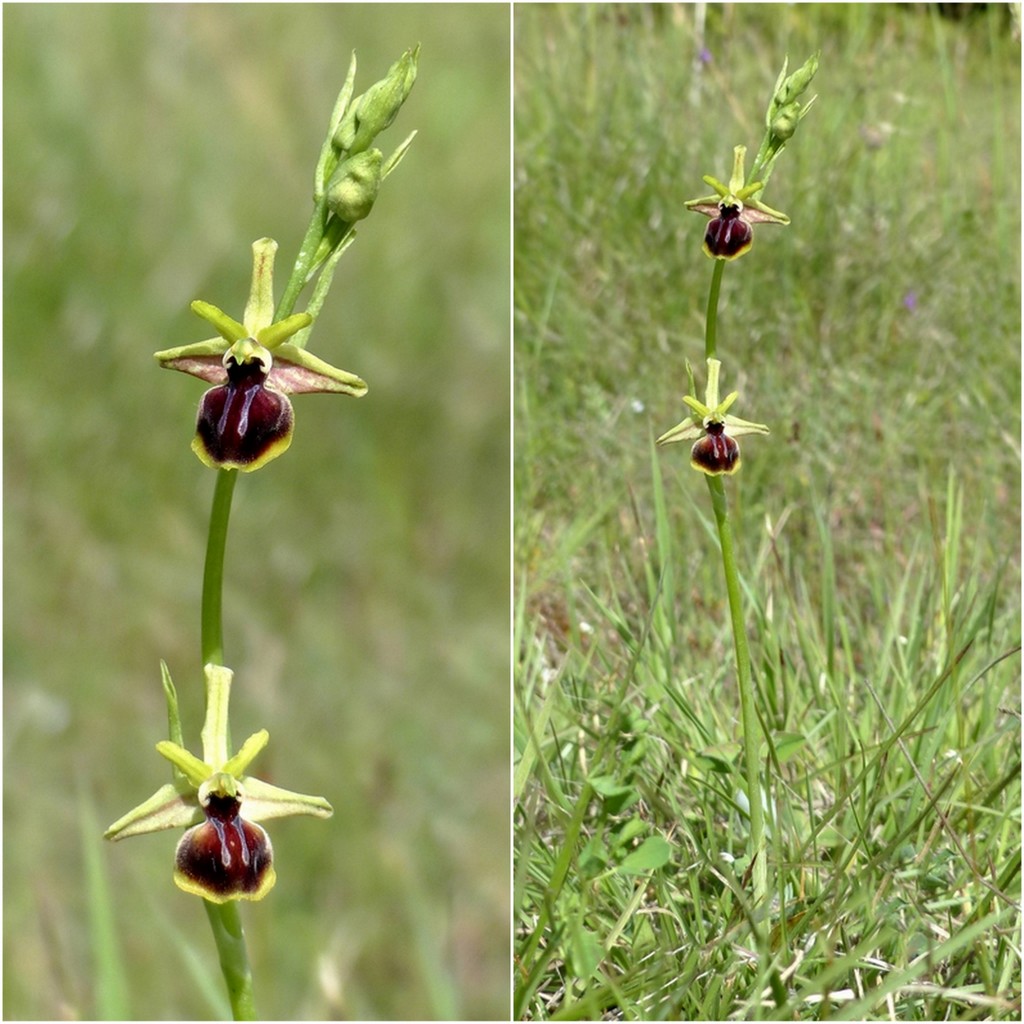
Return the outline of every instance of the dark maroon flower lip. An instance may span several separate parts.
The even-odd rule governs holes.
[[[268,372],[263,361],[257,357],[245,362],[237,362],[230,354],[225,361],[227,382],[207,391],[200,402],[193,448],[206,465],[221,468],[234,468],[249,471],[256,469],[283,452],[290,445],[294,422],[293,408],[288,398],[268,384]]]
[[[725,433],[725,424],[720,422],[711,422],[705,427],[706,434],[695,442],[691,450],[691,464],[697,469],[709,475],[730,475],[738,471],[740,464],[740,451],[738,442]]]
[[[719,216],[709,222],[705,233],[704,248],[709,256],[727,259],[734,259],[746,252],[753,244],[753,228],[742,216],[742,212],[739,207],[721,204]]]
[[[241,800],[237,797],[211,793],[204,808],[207,820],[187,831],[179,842],[176,854],[175,880],[181,888],[218,903],[233,899],[259,900],[270,890],[276,879],[272,863],[273,853],[269,836],[262,827],[244,819],[241,814]]]

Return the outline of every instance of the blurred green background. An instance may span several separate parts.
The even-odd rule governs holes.
[[[279,884],[262,904],[242,907],[263,1017],[495,1018],[508,1014],[509,19],[506,5],[24,5],[4,9],[5,274],[4,1017],[93,1017],[116,1012],[163,1019],[204,1018],[223,1011],[219,973],[202,905],[170,882],[176,832],[96,847],[97,834],[169,777],[153,746],[167,729],[157,662],[167,659],[182,699],[186,739],[197,749],[202,707],[198,625],[202,561],[214,476],[188,451],[201,382],[157,369],[152,352],[209,336],[187,305],[200,297],[240,316],[248,291],[251,241],[266,234],[277,239],[279,292],[308,220],[314,163],[353,49],[358,56],[357,94],[381,77],[407,46],[422,43],[419,79],[396,123],[378,142],[387,154],[414,128],[420,132],[341,264],[310,349],[369,381],[366,399],[297,398],[295,442],[286,457],[238,483],[228,548],[224,602],[227,662],[236,670],[232,723],[236,740],[265,725],[272,736],[255,774],[332,800],[334,819],[272,822]],[[109,958],[105,913],[123,960]]]

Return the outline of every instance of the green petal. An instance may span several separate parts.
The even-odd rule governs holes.
[[[698,418],[702,420],[712,414],[713,410],[703,403],[691,395],[685,395],[683,398],[684,403],[692,409]]]
[[[724,198],[730,194],[729,187],[711,175],[705,175],[701,177],[704,182],[712,187],[720,198]]]
[[[291,315],[257,332],[256,337],[257,342],[268,349],[274,349],[287,339],[310,325],[313,321],[313,317],[304,312]]]
[[[720,421],[724,420],[726,412],[734,403],[738,397],[738,391],[733,391],[722,400],[712,412],[712,416],[716,419]]]
[[[254,759],[266,746],[269,741],[269,734],[267,730],[263,729],[249,737],[243,744],[239,751],[223,765],[222,772],[236,776],[242,775]]]
[[[231,344],[245,337],[250,333],[245,326],[229,316],[216,306],[201,300],[194,300],[189,307],[199,316],[209,322],[227,342]]]
[[[197,788],[213,774],[214,768],[177,743],[169,741],[159,741],[156,745],[157,751],[179,769],[185,776],[193,788]]]

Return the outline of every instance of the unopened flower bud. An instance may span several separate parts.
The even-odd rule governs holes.
[[[367,150],[377,135],[390,125],[410,92],[416,77],[419,46],[407,52],[390,68],[386,77],[375,84],[351,104],[336,131],[333,140],[334,147],[340,152],[352,155]]]
[[[774,99],[780,107],[789,104],[800,96],[808,88],[818,69],[819,61],[819,54],[814,54],[796,71],[784,79],[781,84],[777,86]]]
[[[370,213],[378,193],[381,180],[382,154],[380,150],[371,149],[344,160],[337,168],[327,187],[327,204],[330,210],[343,221],[353,223],[364,218]]]
[[[793,101],[781,108],[772,121],[770,127],[772,134],[782,141],[786,141],[792,137],[800,120],[800,103]]]

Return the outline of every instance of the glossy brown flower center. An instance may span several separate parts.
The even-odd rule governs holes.
[[[240,364],[229,358],[226,363],[227,383],[209,390],[202,398],[197,421],[197,436],[213,463],[244,467],[264,458],[268,451],[288,438],[292,430],[293,416],[291,404],[284,395],[266,386],[267,374],[262,361],[255,359]]]
[[[719,216],[709,221],[705,236],[705,245],[713,256],[730,258],[737,256],[752,244],[753,236],[753,229],[741,216],[741,210],[737,207],[725,205],[721,207]]]
[[[204,809],[208,820],[187,832],[179,845],[176,861],[177,870],[189,881],[214,897],[242,896],[258,893],[263,886],[272,860],[272,850],[265,830],[241,818],[239,799],[213,794]]]

